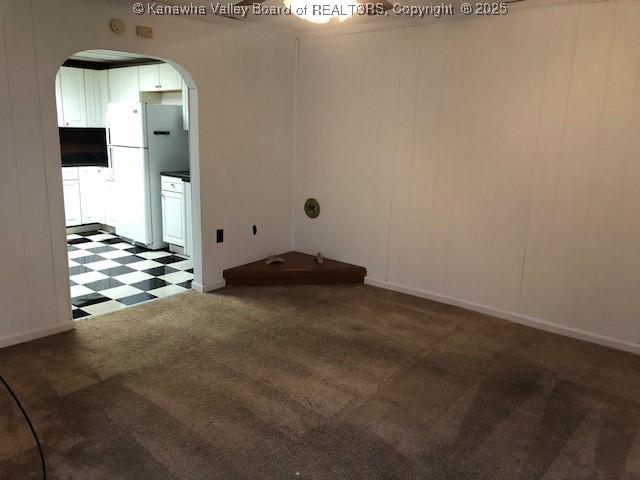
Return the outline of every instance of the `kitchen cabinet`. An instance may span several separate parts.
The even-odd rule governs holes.
[[[115,102],[134,103],[140,101],[139,76],[138,67],[125,67],[121,68],[108,69],[109,102]]]
[[[108,102],[136,103],[140,101],[140,92],[182,91],[184,129],[188,130],[188,90],[179,73],[169,64],[148,65],[98,70],[69,67],[61,67],[56,75],[55,89],[58,123],[58,127],[78,127],[105,128]]]
[[[65,222],[66,226],[81,225],[81,214],[80,189],[79,180],[75,179],[76,180],[63,180],[63,189],[65,212]]]
[[[184,182],[185,214],[185,218],[186,230],[184,250],[185,255],[191,257],[193,250],[193,235],[192,212],[192,197],[191,182]]]
[[[87,127],[98,128],[102,128],[106,127],[106,112],[109,101],[108,74],[108,70],[96,70],[84,69],[84,79],[86,103],[86,107]]]
[[[138,67],[139,71],[139,90],[144,92],[155,91],[164,91],[181,90],[182,86],[182,79],[180,74],[170,64],[155,64],[153,65],[145,65]]]
[[[139,87],[140,91],[157,91],[160,87],[159,82],[158,65],[146,65],[138,67],[139,75]]]
[[[183,182],[179,179],[171,177],[161,176],[162,227],[163,241],[173,245],[184,247],[186,238],[186,220]]]
[[[96,223],[105,224],[105,204],[103,168],[99,167],[79,167],[79,183],[80,191],[81,221],[82,224]]]
[[[62,122],[58,121],[65,127],[87,127],[86,104],[84,78],[84,73],[83,69],[68,67],[61,67],[59,70],[59,84]]]
[[[186,234],[184,208],[184,199],[182,193],[166,192],[162,192],[162,211],[163,241],[175,245],[184,247]]]
[[[112,180],[111,169],[103,167],[62,167],[62,173],[66,226],[73,226],[94,223],[110,225],[115,225],[113,214],[107,207],[113,203],[114,192]]]
[[[181,90],[182,86],[182,79],[181,75],[175,68],[168,64],[165,63],[158,66],[159,76],[159,82],[162,90]]]

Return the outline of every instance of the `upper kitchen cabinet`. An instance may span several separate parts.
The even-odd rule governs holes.
[[[138,67],[124,67],[122,68],[116,68],[108,70],[109,100],[111,102],[135,103],[140,101],[139,74]]]
[[[59,118],[58,124],[65,127],[87,127],[86,97],[85,96],[84,73],[83,69],[68,67],[61,67],[59,70],[59,89],[61,108],[57,111],[62,113],[62,119]]]
[[[182,89],[182,80],[181,76],[171,65],[163,63],[164,64],[145,65],[139,67],[140,91],[146,92],[153,91],[170,91]]]
[[[158,66],[159,74],[159,82],[161,86],[162,90],[181,90],[182,86],[182,78],[179,72],[174,68],[170,65],[165,63]]]
[[[106,112],[109,99],[108,76],[107,70],[92,70],[86,69],[84,72],[84,78],[86,101],[86,107],[87,127],[96,128],[104,128],[106,125]]]
[[[139,85],[140,91],[156,91],[160,89],[158,67],[158,65],[146,65],[138,67],[139,75]]]

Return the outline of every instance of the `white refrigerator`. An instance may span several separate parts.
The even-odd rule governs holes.
[[[114,201],[116,234],[153,249],[158,249],[167,246],[162,240],[161,189],[160,181],[161,171],[185,171],[189,169],[188,136],[182,125],[182,110],[180,106],[137,103],[109,103],[107,113],[107,137],[109,158],[113,170],[114,190],[115,195],[107,201]]]

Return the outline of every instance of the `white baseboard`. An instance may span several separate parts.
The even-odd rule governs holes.
[[[70,330],[75,329],[75,322],[69,321],[62,324],[42,329],[35,330],[7,337],[0,338],[0,348],[2,348],[40,338]]]
[[[640,344],[628,342],[579,329],[565,326],[534,317],[498,309],[452,297],[409,287],[389,282],[366,277],[365,284],[415,296],[471,310],[523,325],[581,340],[633,353],[640,354]]]
[[[198,292],[203,293],[213,291],[222,288],[226,286],[226,280],[222,279],[207,285],[203,285],[199,283],[192,282],[192,288]]]

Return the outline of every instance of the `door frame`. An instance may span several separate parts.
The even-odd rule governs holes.
[[[192,284],[192,289],[204,293],[204,272],[203,265],[201,225],[201,196],[198,111],[198,88],[192,76],[184,66],[169,58],[165,58],[159,55],[142,54],[130,51],[121,51],[108,48],[94,48],[77,51],[77,53],[88,50],[107,50],[119,53],[126,53],[142,58],[147,58],[161,61],[171,65],[178,71],[186,85],[188,92],[188,120],[189,124],[188,135],[189,160],[192,208],[191,216],[192,228],[192,241],[193,249],[191,253],[194,277]],[[72,315],[67,251],[64,203],[62,200],[62,229],[58,230],[56,225],[51,224],[52,236],[52,254],[62,261],[54,263],[65,266],[64,279],[59,269],[54,269],[54,282],[58,285],[60,280],[65,287],[63,292],[57,291],[59,313],[58,318],[61,324],[68,325],[68,329],[76,328]],[[63,65],[61,63],[53,73],[52,78],[50,92],[57,110],[56,90],[56,78],[58,69]],[[57,173],[59,181],[53,182],[57,187],[53,194],[63,200],[63,186],[60,167]],[[63,242],[54,240],[60,230],[64,233]],[[59,159],[61,154],[60,144],[58,139],[56,152]],[[67,324],[64,320],[68,320],[71,324]]]

